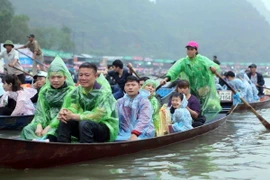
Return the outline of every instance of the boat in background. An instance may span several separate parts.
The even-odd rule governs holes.
[[[6,116],[0,115],[0,130],[20,130],[31,122],[34,116],[34,115],[17,116]]]

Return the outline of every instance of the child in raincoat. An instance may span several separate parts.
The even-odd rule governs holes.
[[[3,87],[6,92],[3,94],[0,100],[0,115],[9,115],[13,116],[26,115],[30,115],[34,114],[35,110],[35,108],[33,104],[29,98],[33,97],[36,92],[36,90],[31,88],[23,88],[21,87],[21,83],[17,76],[15,75],[8,74],[3,77],[2,81],[3,83]]]
[[[74,83],[70,73],[67,68],[62,59],[58,56],[52,61],[48,70],[48,76],[46,80],[46,84],[42,86],[42,87],[39,93],[38,101],[36,110],[34,118],[30,124],[23,128],[21,134],[21,138],[26,140],[41,139],[47,138],[51,141],[56,141],[56,130],[58,126],[59,122],[57,119],[57,115],[61,108],[65,97],[67,93],[71,91],[74,87]]]
[[[188,102],[183,94],[175,92],[172,95],[170,111],[171,115],[172,122],[172,126],[173,132],[180,132],[192,129],[192,118],[189,111],[186,109]]]
[[[137,140],[149,138],[154,137],[155,133],[152,117],[153,113],[153,109],[150,102],[147,97],[151,94],[147,90],[148,96],[146,97],[143,93],[142,90],[140,91],[139,79],[133,76],[129,76],[125,84],[124,88],[126,93],[125,96],[117,101],[117,108],[119,119],[119,131],[118,135],[116,139],[117,141],[128,140]]]
[[[148,100],[149,99],[152,106],[154,112],[152,117],[153,119],[155,130],[158,131],[159,127],[159,114],[160,104],[158,100],[155,96],[155,91],[158,85],[158,83],[156,81],[149,79],[145,81],[142,87],[142,89],[146,90],[150,92],[150,96],[148,96]]]

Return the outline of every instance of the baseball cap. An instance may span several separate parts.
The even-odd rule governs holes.
[[[48,72],[40,71],[32,78],[36,79],[38,77],[47,77],[47,73]]]
[[[194,41],[191,41],[187,43],[186,48],[188,47],[192,47],[198,49],[198,43]]]
[[[257,68],[256,64],[252,64],[248,66],[250,67],[248,68]]]

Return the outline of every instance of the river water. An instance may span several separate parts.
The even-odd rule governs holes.
[[[259,121],[253,113],[233,113],[229,120],[216,130],[204,135],[185,142],[172,145],[153,150],[145,151],[138,153],[119,157],[88,162],[72,165],[38,170],[32,169],[22,170],[0,169],[0,179],[43,180],[51,179],[66,180],[115,179],[162,179],[166,180],[183,179],[212,179],[216,180],[241,179],[260,179],[265,180],[270,179],[270,134]],[[257,112],[270,122],[270,112],[268,108]],[[270,79],[266,79],[268,87],[270,86]]]

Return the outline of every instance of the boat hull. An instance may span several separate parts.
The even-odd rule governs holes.
[[[252,103],[249,104],[256,110],[260,110],[263,109],[270,108],[270,97],[268,96],[267,96],[268,98],[266,100],[258,102]],[[250,108],[246,105],[244,104],[240,104],[235,108],[234,112],[242,112],[250,110],[248,109]]]
[[[20,169],[31,168],[43,168],[64,165],[103,158],[114,157],[121,155],[135,153],[144,150],[152,149],[179,142],[182,142],[208,132],[215,129],[225,122],[228,116],[219,114],[217,119],[202,126],[184,132],[171,134],[159,137],[136,141],[117,142],[107,143],[79,144],[52,143],[28,141],[10,139],[0,138],[0,147],[1,151],[0,162],[0,166],[4,167]]]
[[[24,127],[31,122],[34,116],[32,115],[29,115],[25,116],[0,116],[0,130],[20,130]]]

